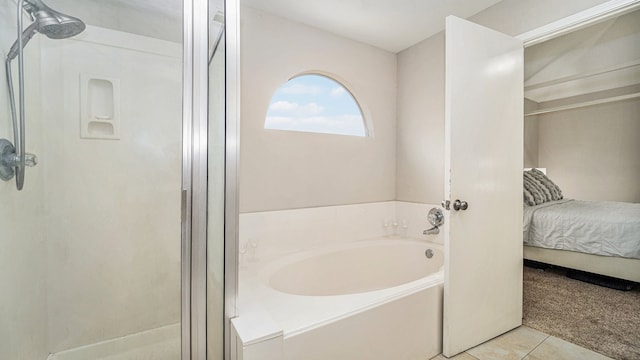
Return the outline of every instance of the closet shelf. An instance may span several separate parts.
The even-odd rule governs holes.
[[[640,59],[619,64],[617,64],[612,66],[591,71],[572,75],[531,85],[525,86],[524,90],[527,91],[555,85],[571,81],[608,73],[626,69],[631,67],[640,66]]]
[[[583,102],[560,106],[543,109],[536,110],[531,112],[525,113],[524,116],[530,116],[548,113],[567,110],[590,106],[621,101],[638,98],[640,98],[640,92],[629,94],[624,95],[616,96],[595,100]]]

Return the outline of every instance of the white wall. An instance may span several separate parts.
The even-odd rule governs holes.
[[[439,33],[398,54],[398,143],[397,200],[429,203],[439,203],[443,197],[444,131],[444,34]],[[511,35],[519,34],[604,2],[606,0],[574,0],[561,2],[549,0],[505,0],[474,16],[469,20]]]
[[[539,126],[538,115],[524,117],[524,167],[527,168],[540,167],[538,158],[539,156]],[[535,102],[525,98],[524,105],[524,112],[527,113],[538,109],[539,104]]]
[[[44,40],[42,54],[44,124],[45,144],[40,163],[45,172],[45,202],[48,257],[46,263],[49,319],[48,330],[49,351],[54,352],[176,323],[180,321],[180,211],[181,167],[181,45],[93,27],[88,27],[86,32],[72,40],[60,41]],[[121,135],[120,140],[80,139],[80,73],[120,79]]]
[[[44,243],[43,220],[43,166],[27,169],[24,188],[21,192],[16,191],[15,178],[7,182],[0,181],[0,198],[2,202],[0,209],[0,312],[0,359],[43,359],[47,356],[46,339],[46,295],[45,291],[46,257],[46,247]],[[42,124],[40,120],[40,79],[38,39],[33,39],[25,49],[25,67],[26,143],[26,151],[42,155]],[[3,67],[0,73],[0,138],[9,139],[13,144],[13,137],[4,65],[6,53],[15,40],[16,34],[16,4],[10,0],[0,0],[0,49]],[[17,97],[17,61],[13,61],[14,81]]]
[[[245,7],[241,8],[241,72],[242,102],[240,170],[240,212],[246,212],[393,200],[395,196],[396,122],[396,56],[388,52],[256,10]],[[268,105],[274,92],[294,75],[311,70],[315,70],[334,75],[354,94],[373,124],[374,136],[365,138],[272,130],[264,130],[264,121]]]
[[[539,167],[546,167],[548,176],[561,187],[564,197],[585,200],[601,200],[635,202],[640,202],[640,100],[614,103],[547,114],[539,115]]]
[[[397,149],[397,200],[424,203],[440,203],[443,198],[444,186],[444,87],[445,80],[444,32],[441,32],[398,54],[398,88]]]

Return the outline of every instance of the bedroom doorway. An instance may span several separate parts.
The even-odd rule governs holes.
[[[596,233],[612,222],[617,222],[621,215],[631,211],[631,218],[637,218],[632,208],[601,204],[596,208],[583,201],[633,203],[640,203],[640,164],[637,160],[640,147],[637,137],[640,132],[640,124],[637,120],[640,101],[640,14],[635,4],[617,14],[579,29],[525,48],[525,73],[524,160],[525,168],[540,168],[546,175],[536,172],[525,172],[524,194],[529,207],[525,207],[524,258],[540,262],[640,282],[640,262],[632,261],[637,250],[632,246],[635,237],[623,228],[618,239],[602,242],[592,241],[593,236],[608,237]],[[585,225],[559,231],[556,219],[566,218],[565,228],[576,219],[585,219]],[[599,210],[596,219],[572,218],[583,208],[591,214]],[[555,194],[553,186],[548,184],[557,184]]]
[[[557,35],[538,35],[539,40],[525,40],[525,75],[524,158],[525,168],[541,168],[561,190],[568,207],[581,201],[616,203],[631,211],[630,219],[640,219],[640,187],[640,165],[637,161],[640,103],[640,14],[638,1],[608,2],[546,28],[556,28]],[[577,248],[564,248],[567,244],[566,237],[560,245],[551,243],[554,221],[549,221],[548,228],[542,228],[544,211],[536,208],[554,207],[553,200],[529,207],[525,206],[524,259],[536,261],[545,271],[532,267],[524,267],[523,321],[526,325],[614,358],[640,357],[639,337],[635,326],[625,327],[623,323],[611,324],[606,320],[623,318],[638,311],[640,292],[636,283],[640,281],[640,250],[627,247],[625,243],[595,242],[605,235],[582,234],[582,238],[597,248],[590,250],[576,241]],[[587,275],[590,282],[604,280],[608,286],[632,291],[625,292],[574,280],[586,274],[575,270],[609,276],[616,279]],[[638,230],[615,230],[618,238],[639,239]],[[614,209],[597,216],[595,221],[601,221],[610,214],[614,214],[617,222],[624,210]],[[533,211],[540,216],[535,228],[527,224]],[[588,226],[573,226],[574,229],[588,229]],[[573,218],[577,212],[564,210]],[[549,249],[533,245],[546,245],[557,249]],[[569,304],[562,299],[577,299]],[[564,22],[569,30],[562,30]],[[608,228],[605,224],[596,228]]]

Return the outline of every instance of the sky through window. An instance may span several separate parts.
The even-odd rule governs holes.
[[[270,103],[265,122],[265,129],[272,129],[358,136],[367,136],[362,113],[359,106],[349,91],[339,83],[325,76],[313,74],[297,76],[290,80],[279,88],[273,96]]]

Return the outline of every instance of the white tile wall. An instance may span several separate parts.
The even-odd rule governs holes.
[[[322,244],[356,240],[384,236],[383,220],[394,218],[394,202],[379,202],[366,204],[348,205],[248,213],[240,214],[240,229],[239,233],[241,252],[241,263],[249,263],[275,255],[293,252]],[[246,254],[242,252],[246,247]]]
[[[181,158],[181,45],[89,26],[82,36],[72,40],[61,41],[43,40],[42,52],[43,114],[45,140],[40,165],[45,173],[44,193],[47,261],[48,351],[57,352],[176,323],[180,320],[180,220]],[[119,140],[80,139],[80,73],[120,79],[121,136]]]
[[[442,244],[442,234],[425,236],[421,233],[430,226],[426,217],[429,210],[436,205],[392,201],[371,203],[286,210],[246,213],[240,214],[240,229],[239,233],[241,254],[240,264],[242,268],[273,257],[325,244],[353,241],[385,236],[393,236],[417,238]]]

